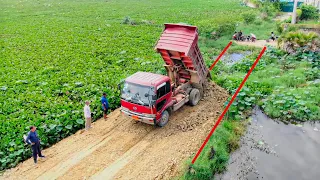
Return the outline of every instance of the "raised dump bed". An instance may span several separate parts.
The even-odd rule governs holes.
[[[165,67],[168,75],[176,87],[186,82],[195,83],[201,86],[205,83],[205,80],[209,73],[208,69],[205,65],[203,58],[198,46],[198,31],[196,26],[192,26],[179,24],[165,24],[165,28],[162,34],[155,47],[155,48],[161,55],[165,63]]]

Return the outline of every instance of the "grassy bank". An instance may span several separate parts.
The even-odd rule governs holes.
[[[244,134],[246,126],[247,121],[236,121],[226,120],[222,122],[208,142],[200,156],[198,158],[194,166],[190,166],[186,172],[181,179],[193,180],[212,179],[215,173],[221,173],[225,171],[228,163],[229,158],[229,154],[236,150],[240,145],[240,137]],[[188,164],[192,164],[189,161]]]

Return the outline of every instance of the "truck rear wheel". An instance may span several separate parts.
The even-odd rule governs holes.
[[[193,88],[190,93],[189,100],[189,104],[193,106],[197,105],[200,100],[201,97],[200,92],[198,89],[194,88]]]
[[[158,123],[157,124],[158,126],[163,127],[168,123],[169,117],[169,113],[166,109],[165,111],[163,111],[162,115]]]

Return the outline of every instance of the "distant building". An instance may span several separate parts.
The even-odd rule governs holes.
[[[315,6],[320,12],[320,0],[304,0],[304,3],[308,5],[312,5]]]
[[[284,12],[293,12],[294,0],[281,0],[279,1],[283,3],[283,5],[281,6],[281,10]],[[298,0],[298,8],[303,2],[304,4],[304,0]]]

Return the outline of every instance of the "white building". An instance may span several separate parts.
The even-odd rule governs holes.
[[[304,0],[304,3],[308,5],[312,5],[316,7],[316,8],[320,10],[320,0]]]

